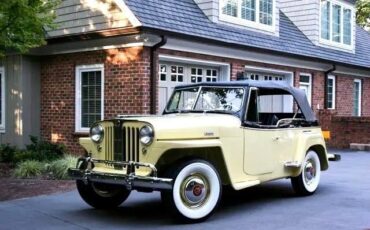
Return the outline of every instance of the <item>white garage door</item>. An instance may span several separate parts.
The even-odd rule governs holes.
[[[180,84],[186,84],[202,82],[216,82],[222,80],[220,76],[220,68],[211,66],[205,66],[186,64],[165,62],[161,62],[159,68],[159,82],[158,86],[159,88],[159,113],[162,113],[173,91],[174,87]]]
[[[260,106],[261,104],[260,112],[270,113],[273,112],[292,112],[293,108],[293,103],[292,98],[288,96],[276,95],[274,96],[267,96],[261,97],[261,101]],[[289,85],[290,83],[289,79],[286,76],[282,74],[277,74],[258,72],[249,72],[248,70],[247,74],[247,78],[251,80],[258,81],[272,81],[283,82]]]

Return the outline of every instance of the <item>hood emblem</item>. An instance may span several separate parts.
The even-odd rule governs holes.
[[[204,134],[204,136],[210,137],[208,136],[214,136],[214,132],[212,131],[206,131]]]

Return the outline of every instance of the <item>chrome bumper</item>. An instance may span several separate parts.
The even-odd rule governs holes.
[[[146,163],[132,162],[119,162],[100,160],[95,159],[88,157],[84,158],[80,158],[77,163],[76,168],[68,168],[68,175],[73,179],[78,180],[82,180],[86,182],[93,182],[110,184],[121,185],[125,186],[129,190],[141,189],[164,190],[168,190],[172,189],[173,185],[173,179],[165,178],[157,178],[157,170],[154,165]],[[93,171],[94,163],[103,163],[108,165],[122,167],[128,170],[126,174],[120,174],[108,173]],[[150,176],[137,176],[135,172],[136,167],[145,167],[150,168],[152,172]]]

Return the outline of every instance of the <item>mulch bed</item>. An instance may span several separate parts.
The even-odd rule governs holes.
[[[57,193],[71,191],[75,189],[75,182],[66,180],[47,180],[43,178],[31,179],[17,179],[12,177],[13,170],[12,166],[8,164],[0,163],[0,201],[10,200],[41,195]]]

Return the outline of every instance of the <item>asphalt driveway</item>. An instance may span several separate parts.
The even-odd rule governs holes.
[[[295,197],[288,180],[283,180],[236,192],[228,191],[224,196],[220,207],[213,217],[204,223],[191,225],[182,225],[174,222],[168,213],[162,207],[159,193],[132,193],[128,200],[119,209],[112,211],[93,210],[82,201],[76,191],[65,193],[17,200],[0,203],[0,229],[152,229],[246,229],[370,229],[370,152],[336,152],[342,154],[342,162],[331,162],[330,170],[323,173],[320,187],[314,196],[302,198]]]

